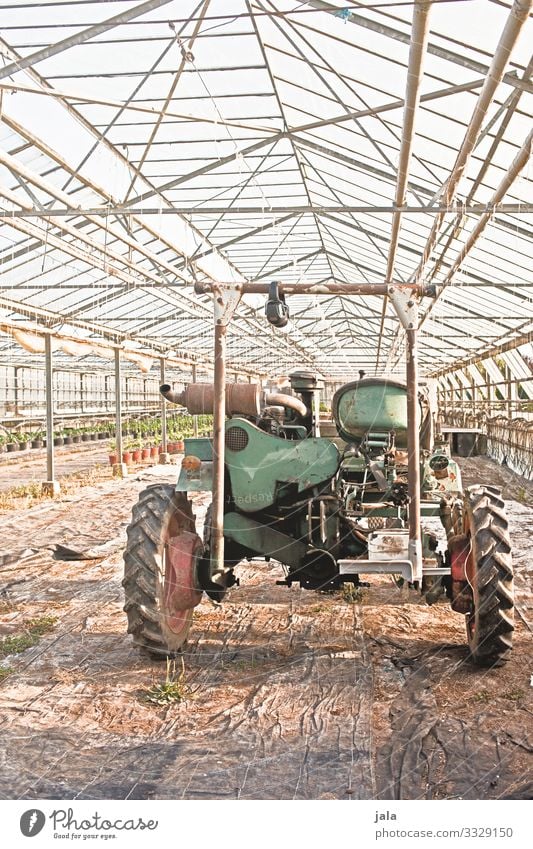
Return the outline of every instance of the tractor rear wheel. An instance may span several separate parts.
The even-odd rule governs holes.
[[[125,610],[128,620],[128,633],[132,633],[134,643],[156,658],[174,657],[187,639],[192,620],[193,609],[200,601],[202,592],[197,583],[197,564],[203,553],[203,543],[196,533],[194,516],[186,493],[176,492],[172,485],[155,484],[141,492],[137,504],[133,507],[132,520],[127,529],[127,545],[123,556],[125,567],[122,584],[125,590]]]
[[[473,659],[477,664],[485,666],[497,666],[508,660],[512,644],[514,606],[513,593],[513,572],[508,523],[501,493],[496,487],[476,485],[469,488],[465,494],[463,523],[469,547],[465,565],[466,576],[472,592],[472,610],[466,616],[466,625],[469,648]]]

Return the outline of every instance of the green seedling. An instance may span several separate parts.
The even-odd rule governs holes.
[[[22,633],[7,636],[0,641],[0,658],[15,654],[19,654],[36,645],[39,641],[40,637],[53,630],[54,626],[57,622],[57,618],[52,616],[45,616],[26,620],[22,624],[24,629]]]
[[[166,676],[164,681],[153,685],[145,691],[144,697],[146,701],[159,706],[167,706],[185,700],[190,693],[189,689],[185,682],[185,674],[184,661],[182,657],[181,662],[181,672],[177,675],[175,662],[167,658],[166,667]]]

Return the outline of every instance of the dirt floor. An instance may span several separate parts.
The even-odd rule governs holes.
[[[355,604],[340,594],[322,594],[274,585],[282,570],[277,564],[255,561],[239,568],[241,586],[233,589],[221,608],[205,600],[198,608],[184,659],[186,700],[162,707],[146,701],[146,688],[165,679],[166,667],[138,654],[127,634],[120,581],[125,530],[137,493],[151,482],[176,480],[176,467],[153,467],[121,481],[107,480],[54,501],[43,501],[30,508],[0,513],[0,638],[29,638],[29,648],[1,659],[0,708],[3,742],[0,753],[0,793],[3,798],[311,799],[532,798],[532,765],[531,630],[533,622],[530,551],[533,522],[533,485],[482,457],[462,461],[466,482],[499,482],[507,499],[515,556],[518,611],[513,656],[504,669],[476,670],[468,660],[462,618],[444,602],[428,608],[414,591],[398,589],[389,577],[375,578]],[[94,560],[55,560],[53,545],[60,543],[73,549],[90,549]],[[202,524],[208,498],[194,498],[198,527]]]
[[[0,492],[6,491],[15,486],[27,485],[36,481],[41,482],[46,479],[46,449],[34,449],[23,451],[0,454]],[[98,464],[107,466],[110,440],[94,441],[70,446],[63,446],[54,448],[56,476],[60,477],[69,474],[83,472],[91,469]]]

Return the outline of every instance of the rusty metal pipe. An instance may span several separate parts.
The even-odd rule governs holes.
[[[160,387],[160,392],[163,397],[166,400],[172,403],[179,404],[183,406],[181,399],[183,393],[178,393],[172,390],[171,386],[167,384],[162,384]]]
[[[285,295],[298,294],[327,295],[335,294],[344,295],[386,295],[388,291],[388,284],[348,283],[326,282],[319,283],[303,282],[280,282],[279,292]],[[207,281],[195,281],[194,288],[196,294],[210,294],[215,288],[223,286],[238,291],[242,294],[268,294],[270,284],[259,281],[247,281],[240,283],[215,283]],[[434,294],[435,285],[427,286],[421,283],[410,282],[406,283],[400,282],[393,282],[396,287],[422,296]]]
[[[213,425],[213,488],[211,542],[210,562],[211,574],[224,570],[224,536],[223,532],[224,512],[224,478],[225,444],[226,388],[226,334],[227,328],[226,324],[218,323],[215,318],[214,341],[214,403],[213,412],[214,416]]]
[[[160,392],[167,400],[185,407],[192,415],[210,414],[214,412],[216,391],[214,383],[193,383],[186,386],[182,392],[174,392],[169,385],[165,384],[160,387]],[[228,383],[225,387],[225,408],[228,415],[240,414],[250,416],[260,416],[260,388],[259,384],[241,383]]]
[[[299,399],[293,396],[281,393],[270,393],[265,395],[265,402],[266,406],[282,406],[293,410],[300,416],[305,417],[309,412],[305,404]]]
[[[161,433],[162,453],[166,455],[167,451],[167,422],[166,399],[165,395],[161,392]],[[165,383],[165,361],[164,357],[160,357],[160,378],[162,382],[161,386],[167,386]]]

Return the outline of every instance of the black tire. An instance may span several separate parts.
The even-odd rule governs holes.
[[[512,645],[514,609],[512,557],[508,526],[503,500],[497,487],[476,485],[468,488],[465,494],[464,524],[471,541],[471,548],[467,570],[472,591],[473,609],[466,617],[467,636],[471,655],[476,664],[484,666],[498,666],[508,660]]]
[[[175,656],[186,641],[192,619],[193,608],[187,612],[187,621],[184,628],[178,635],[168,627],[163,600],[163,591],[165,572],[165,545],[167,540],[181,531],[195,532],[195,524],[190,502],[185,493],[176,493],[173,485],[157,484],[149,487],[140,493],[138,501],[132,511],[132,520],[127,529],[127,544],[123,556],[125,566],[122,584],[125,591],[124,609],[128,619],[128,633],[132,633],[134,644],[159,659]]]

